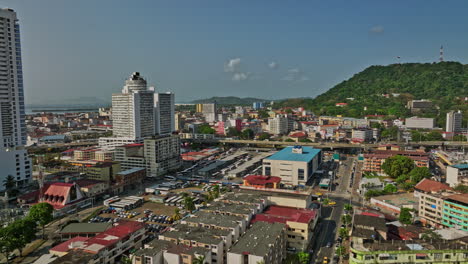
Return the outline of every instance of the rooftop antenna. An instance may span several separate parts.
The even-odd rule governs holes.
[[[443,62],[444,61],[443,54],[443,46],[441,45],[440,49],[440,53],[439,62]]]

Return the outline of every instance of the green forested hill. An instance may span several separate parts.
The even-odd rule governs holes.
[[[406,117],[412,114],[404,107],[409,99],[430,99],[440,108],[420,114],[420,116],[437,117],[440,125],[444,122],[446,112],[451,109],[458,109],[463,110],[467,118],[468,102],[464,102],[464,97],[468,96],[468,65],[464,65],[457,62],[443,62],[441,63],[417,63],[395,64],[384,66],[372,66],[357,74],[348,80],[344,81],[322,94],[313,99],[291,99],[283,101],[277,104],[283,106],[294,106],[301,104],[312,110],[317,114],[332,115],[342,114],[346,116],[359,117],[372,114],[389,115],[397,117]],[[382,94],[400,94],[400,96],[387,98]],[[344,107],[336,107],[335,104],[342,102],[349,103]],[[353,100],[346,98],[355,98]]]

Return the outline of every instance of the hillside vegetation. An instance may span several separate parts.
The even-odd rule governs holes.
[[[433,110],[418,114],[422,117],[435,117],[440,125],[444,124],[446,112],[450,110],[461,110],[465,111],[464,119],[467,120],[468,103],[464,101],[464,97],[468,95],[468,66],[457,62],[444,62],[440,63],[417,63],[395,64],[384,66],[371,66],[347,80],[340,83],[326,92],[313,99],[289,99],[278,102],[275,106],[279,107],[286,106],[303,106],[321,115],[340,115],[354,117],[361,117],[375,114],[396,117],[405,117],[412,116],[409,110],[405,108],[408,100],[415,99],[425,99],[432,100],[436,106]],[[343,107],[336,107],[335,103],[349,103]],[[382,95],[389,94],[389,99]],[[392,96],[392,94],[399,94],[399,96]]]

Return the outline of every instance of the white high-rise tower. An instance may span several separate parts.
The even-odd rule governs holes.
[[[121,93],[112,95],[112,107],[113,137],[99,138],[99,143],[101,147],[111,149],[117,146],[133,143],[143,143],[144,139],[157,135],[162,135],[169,134],[175,130],[174,113],[174,94],[170,93],[155,93],[153,86],[148,89],[146,80],[138,72],[134,72],[126,81]]]
[[[446,124],[446,132],[460,133],[463,129],[462,128],[462,121],[463,119],[461,111],[456,111],[458,112],[453,111],[451,111],[447,113]]]
[[[0,183],[2,183],[10,174],[14,179],[19,187],[31,180],[31,162],[24,147],[26,143],[25,111],[24,100],[23,79],[20,36],[20,31],[17,16],[13,9],[4,8],[0,10]],[[0,191],[5,187],[0,184]]]

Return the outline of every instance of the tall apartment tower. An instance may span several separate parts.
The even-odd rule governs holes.
[[[18,186],[24,185],[31,180],[31,162],[24,147],[26,143],[25,111],[24,100],[22,62],[19,22],[15,11],[6,7],[0,10],[0,183],[4,181],[9,175],[13,176]],[[0,191],[5,187],[0,184]]]
[[[206,122],[213,122],[217,121],[217,115],[216,117],[217,107],[217,103],[215,102],[213,103],[207,103],[203,104],[203,109],[202,107],[203,114],[205,117]]]
[[[155,133],[160,135],[169,134],[175,131],[175,97],[173,93],[168,92],[166,93],[154,93],[155,117]]]
[[[462,132],[462,120],[463,120],[461,111],[455,112],[456,111],[451,111],[447,113],[446,122],[446,132],[449,132],[458,133]]]
[[[110,149],[127,144],[138,143],[143,143],[144,139],[158,135],[169,134],[175,131],[175,122],[174,118],[175,112],[175,101],[173,93],[155,93],[154,87],[148,87],[147,82],[138,72],[134,72],[126,81],[121,93],[112,95],[112,108],[113,136],[100,138],[99,143],[100,147]]]
[[[134,72],[126,81],[121,94],[112,94],[112,103],[113,135],[116,137],[126,137],[134,139],[138,141],[146,137],[152,136],[155,132],[154,115],[154,91],[148,90],[146,80],[143,79],[138,72]]]

